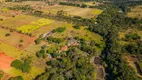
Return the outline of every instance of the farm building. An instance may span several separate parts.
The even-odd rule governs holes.
[[[66,44],[65,46],[61,47],[61,49],[59,50],[63,51],[67,51],[68,47]]]

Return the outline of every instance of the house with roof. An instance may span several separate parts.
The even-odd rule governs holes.
[[[79,44],[79,42],[73,38],[68,38],[67,43],[68,41],[67,45],[70,46],[78,46]]]
[[[68,50],[68,46],[66,45],[64,46],[62,46],[60,50],[60,52],[63,52]]]

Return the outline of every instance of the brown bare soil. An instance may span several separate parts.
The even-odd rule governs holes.
[[[10,67],[11,62],[15,59],[7,55],[2,52],[0,52],[0,69],[4,70],[8,70]]]

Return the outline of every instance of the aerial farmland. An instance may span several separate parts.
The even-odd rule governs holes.
[[[7,2],[0,5],[0,55],[4,55],[0,57],[2,59],[0,59],[3,63],[0,62],[0,67],[3,72],[3,77],[0,79],[5,80],[7,80],[13,78],[21,78],[21,77],[25,80],[32,80],[36,78],[39,75],[44,72],[44,69],[50,67],[45,63],[50,60],[54,59],[55,55],[61,54],[66,52],[69,48],[71,46],[79,46],[80,44],[79,40],[84,40],[88,43],[95,42],[96,46],[93,46],[93,49],[97,49],[98,53],[97,55],[101,55],[99,53],[102,49],[104,44],[103,39],[99,34],[90,32],[87,28],[89,28],[85,25],[77,25],[71,22],[66,21],[58,20],[55,15],[61,12],[61,15],[70,16],[79,16],[87,19],[92,18],[96,19],[98,15],[102,13],[104,11],[103,10],[95,8],[83,8],[70,6],[66,6],[57,4],[50,6],[43,2],[27,2],[29,1],[20,3],[14,2]],[[26,65],[29,67],[25,68],[24,67],[19,68],[15,66],[16,64],[20,66],[20,64]],[[55,16],[48,17],[40,16],[41,12],[45,15],[49,15],[50,14]],[[39,53],[44,50],[43,49],[48,52],[43,54]],[[83,53],[81,50],[77,49],[78,52]],[[6,59],[10,60],[5,62],[5,58]],[[29,62],[26,64],[27,60]]]
[[[33,1],[17,0],[0,0],[0,80],[142,80],[142,59],[141,61],[142,46],[141,40],[142,34],[142,22],[141,13],[142,13],[141,0],[139,3],[134,1],[127,2],[111,0],[108,1],[104,0],[42,0],[44,1],[37,0]]]

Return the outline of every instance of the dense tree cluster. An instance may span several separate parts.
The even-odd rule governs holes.
[[[31,65],[31,59],[29,58],[25,60],[24,61],[23,63],[22,61],[17,59],[13,61],[12,60],[11,66],[17,68],[15,69],[19,69],[23,72],[27,72],[28,73],[29,72],[31,68],[30,63]]]
[[[89,58],[84,56],[84,54],[78,53],[79,52],[75,49],[77,48],[71,48],[66,54],[66,56],[62,56],[62,58],[57,58],[56,60],[52,60],[47,62],[47,65],[52,66],[46,70],[46,72],[40,75],[35,79],[39,80],[90,80],[95,79],[95,73],[96,75],[94,67],[91,65],[89,61],[90,61]]]
[[[123,13],[118,13],[118,9],[119,10],[117,7],[113,6],[114,7],[110,7],[105,10],[102,14],[97,17],[97,24],[94,25],[89,27],[89,31],[90,30],[94,32],[96,32],[103,36],[105,40],[106,46],[103,51],[102,53],[103,55],[102,57],[106,64],[106,70],[108,74],[107,77],[108,80],[138,80],[138,78],[135,74],[134,70],[130,68],[126,62],[122,58],[122,52],[120,44],[119,46],[118,37],[118,32],[123,29],[127,29],[129,27],[134,27],[131,25],[135,25],[135,21],[136,22],[139,20],[132,19],[125,16],[124,15]]]

